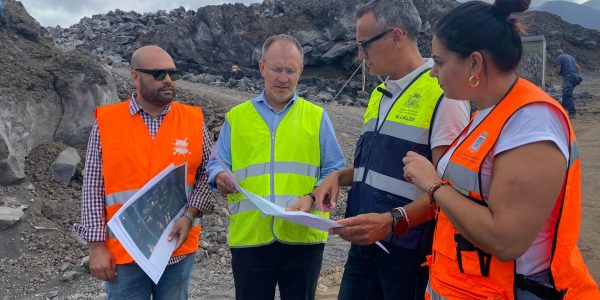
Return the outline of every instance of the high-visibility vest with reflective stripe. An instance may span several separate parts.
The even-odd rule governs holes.
[[[232,169],[242,187],[282,207],[286,207],[313,190],[319,178],[321,160],[319,136],[323,109],[299,97],[280,122],[275,132],[271,132],[269,127],[258,113],[251,101],[247,101],[233,108],[227,115],[227,120],[231,127],[231,147]],[[268,244],[276,240],[290,244],[309,244],[322,243],[327,240],[328,233],[274,217],[263,216],[257,208],[239,192],[228,196],[230,215],[230,222],[228,242],[230,247],[248,247]],[[329,216],[316,210],[312,214],[324,217]]]
[[[508,94],[463,141],[458,144],[459,136],[451,147],[458,145],[451,157],[444,175],[460,193],[484,205],[481,183],[481,167],[486,157],[492,150],[507,120],[518,110],[532,103],[548,103],[561,111],[570,128],[569,136],[570,150],[565,182],[556,204],[559,211],[557,226],[553,241],[551,263],[551,280],[558,291],[565,292],[564,299],[600,299],[598,288],[588,272],[576,244],[579,235],[581,200],[580,173],[580,161],[574,132],[566,113],[559,104],[536,86],[521,78]],[[432,256],[428,258],[430,265],[430,286],[434,292],[447,299],[515,299],[515,283],[516,261],[503,262],[473,245],[461,236],[444,212],[440,211],[438,215],[434,238]]]
[[[154,139],[150,135],[148,128],[139,114],[130,115],[129,106],[129,101],[97,108],[96,115],[102,152],[102,169],[106,199],[106,221],[110,220],[122,205],[139,189],[144,186],[147,182],[171,163],[177,165],[187,162],[186,193],[190,195],[194,181],[196,172],[201,163],[202,151],[202,142],[203,115],[200,108],[172,102],[170,110],[166,115]],[[109,230],[106,243],[117,264],[125,264],[133,262],[132,258]],[[191,229],[187,238],[183,245],[171,255],[175,256],[191,253],[197,251],[201,227],[197,225]]]
[[[430,131],[438,104],[443,95],[436,79],[429,76],[429,68],[415,78],[398,97],[393,104],[382,125],[378,128],[380,103],[384,95],[376,89],[372,92],[369,104],[364,115],[363,132],[357,143],[354,158],[354,178],[352,188],[349,195],[346,217],[372,212],[386,212],[409,203],[422,193],[416,186],[407,182],[404,177],[402,157],[409,151],[417,152],[431,160]],[[413,250],[420,249],[426,254],[430,251],[433,227],[429,222],[413,229],[406,235],[402,237],[386,237],[385,241],[400,247]],[[385,88],[384,83],[379,86]]]

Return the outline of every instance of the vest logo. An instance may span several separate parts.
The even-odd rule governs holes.
[[[175,143],[172,143],[173,146],[174,144],[173,152],[174,150],[173,155],[184,155],[191,154],[188,149],[188,145],[187,138],[188,140],[187,136],[186,138],[181,140],[179,139],[175,139]]]
[[[471,151],[474,152],[478,151],[488,135],[488,133],[484,131],[477,138],[470,148]]]
[[[414,109],[418,109],[419,107],[419,101],[420,101],[422,97],[419,93],[415,93],[411,95],[410,95],[404,105],[406,107]]]

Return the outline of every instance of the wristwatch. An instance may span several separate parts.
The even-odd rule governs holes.
[[[395,208],[390,212],[392,216],[392,222],[391,226],[392,232],[394,235],[399,236],[405,234],[408,230],[408,223],[405,215],[401,208]]]

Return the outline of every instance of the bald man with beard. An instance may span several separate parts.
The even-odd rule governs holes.
[[[175,102],[176,82],[180,77],[172,58],[166,51],[157,46],[144,46],[132,54],[130,75],[136,89],[126,101],[97,108],[96,121],[90,134],[84,172],[81,212],[81,223],[74,226],[80,237],[86,241],[90,252],[89,270],[93,276],[105,282],[105,287],[109,299],[187,299],[190,276],[199,242],[200,232],[198,217],[212,212],[214,208],[207,182],[205,167],[213,142],[205,125],[201,108]],[[186,185],[187,207],[184,215],[176,221],[167,239],[177,241],[177,245],[159,282],[155,284],[129,255],[107,226],[107,222],[132,195],[152,178],[171,163],[176,165],[187,163]]]

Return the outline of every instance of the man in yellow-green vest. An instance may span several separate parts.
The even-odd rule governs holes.
[[[281,34],[268,38],[263,45],[259,67],[265,83],[264,92],[257,97],[236,106],[228,112],[220,133],[216,150],[235,175],[240,186],[282,207],[309,212],[327,218],[327,213],[320,212],[313,206],[314,198],[312,192],[322,179],[345,165],[343,155],[336,139],[330,119],[323,109],[296,95],[295,90],[303,69],[303,51],[298,41],[290,36]],[[314,299],[327,233],[274,217],[263,216],[253,204],[237,191],[217,162],[214,153],[208,164],[209,184],[228,196],[228,207],[231,214],[228,241],[232,255],[232,265],[237,299],[274,299],[277,284],[282,299]]]
[[[410,184],[410,178],[405,178],[402,159],[409,150],[427,157],[435,163],[467,124],[469,117],[469,102],[450,100],[445,98],[435,78],[430,77],[429,72],[435,59],[423,59],[416,44],[422,22],[411,0],[373,0],[357,11],[356,42],[358,49],[358,58],[364,60],[371,74],[387,76],[386,80],[373,91],[364,117],[362,133],[357,143],[354,158],[354,165],[333,173],[314,191],[318,207],[324,211],[335,208],[339,185],[351,186],[347,202],[346,219],[337,222],[345,227],[331,230],[352,243],[345,266],[338,299],[423,299],[428,277],[428,269],[422,266],[431,250],[432,234],[431,222],[417,227],[401,237],[386,235],[392,226],[400,231],[411,221],[411,215],[404,210],[403,206],[414,201],[420,201],[428,205],[418,187]],[[387,248],[389,254],[372,243],[379,240]],[[324,203],[325,195],[329,195],[331,200]],[[364,239],[373,236],[377,239]]]

